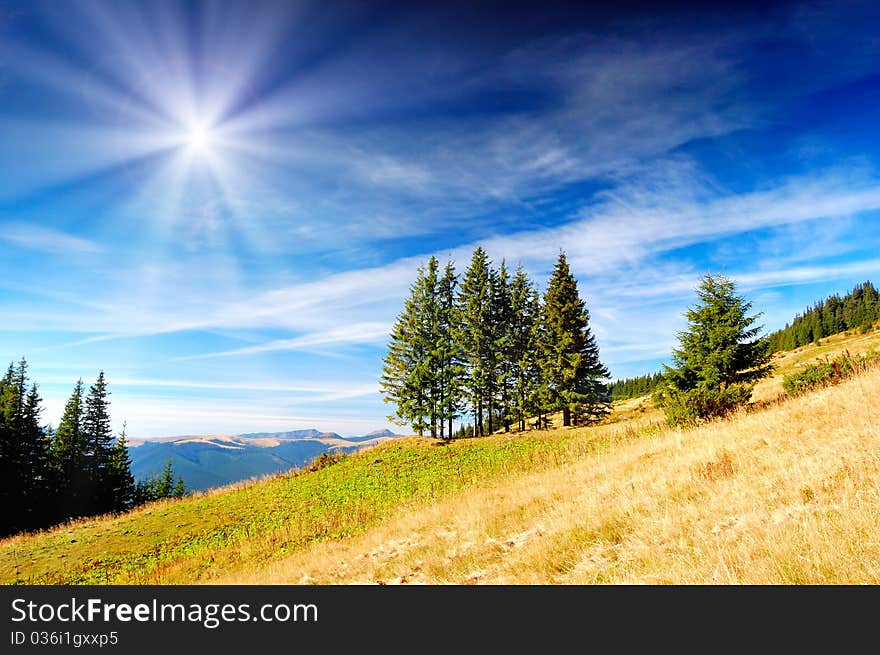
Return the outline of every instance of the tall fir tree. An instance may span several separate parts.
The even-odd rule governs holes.
[[[489,415],[490,421],[489,430],[490,434],[496,426],[493,417],[497,417],[499,423],[504,426],[505,432],[509,431],[512,418],[512,401],[513,393],[512,362],[509,356],[510,343],[512,338],[511,329],[512,312],[511,283],[505,260],[502,259],[499,269],[492,277],[492,308],[490,326],[493,346],[491,366],[493,371],[491,387],[488,392],[493,401]]]
[[[521,431],[525,430],[527,417],[534,411],[533,396],[537,388],[540,373],[536,351],[536,329],[540,316],[539,295],[524,269],[519,265],[510,285],[510,302],[509,335],[505,356],[509,364],[512,396],[511,405],[511,412]]]
[[[575,424],[583,420],[590,422],[599,419],[609,408],[603,381],[610,374],[600,360],[599,350],[589,325],[590,317],[584,301],[579,296],[576,280],[570,271],[564,252],[561,251],[545,293],[542,308],[542,330],[540,339],[542,378],[546,411],[563,410],[563,426],[570,426],[574,415]]]
[[[67,402],[61,419],[52,440],[53,459],[57,470],[58,489],[57,519],[63,519],[85,515],[89,512],[90,495],[90,486],[85,456],[87,447],[86,435],[83,428],[84,406],[84,386],[81,378],[76,384],[70,398]]]
[[[36,384],[28,385],[28,363],[23,357],[16,366],[10,364],[6,374],[0,381],[0,534],[9,534],[21,530],[42,527],[49,522],[48,505],[52,480],[48,449],[48,439],[45,428],[40,424],[40,399]]]
[[[409,424],[420,436],[428,429],[436,430],[438,410],[439,383],[437,373],[438,367],[435,349],[436,341],[432,336],[437,325],[437,260],[432,257],[427,267],[419,267],[416,279],[410,288],[410,297],[404,302],[404,308],[392,329],[389,346],[383,364],[383,373],[379,383],[384,395],[384,401],[395,404],[397,412],[388,419],[399,424]]]
[[[484,436],[485,414],[490,407],[489,390],[492,385],[494,350],[492,330],[492,278],[488,256],[482,247],[478,247],[473,253],[470,265],[465,273],[458,296],[456,316],[456,340],[462,353],[465,369],[463,384],[465,396],[474,416],[474,427],[476,436]]]
[[[438,300],[439,316],[437,354],[440,364],[441,393],[440,404],[441,422],[441,435],[451,439],[453,435],[453,423],[462,410],[462,377],[464,372],[459,344],[455,338],[456,294],[458,279],[453,263],[448,261],[439,284],[439,296]],[[444,420],[448,426],[444,433]]]
[[[16,394],[15,371],[11,363],[0,383],[0,535],[10,534],[15,531],[19,522],[18,507],[18,473],[20,469],[21,452],[16,413]]]
[[[26,468],[24,474],[26,481],[26,489],[25,493],[27,500],[25,507],[27,514],[24,524],[27,528],[39,528],[44,527],[53,521],[53,493],[56,487],[50,440],[47,429],[40,423],[41,403],[37,385],[33,383],[27,395],[24,408],[22,437],[25,449]]]
[[[108,467],[107,485],[112,503],[110,509],[114,511],[124,511],[130,509],[135,504],[135,482],[131,470],[131,460],[126,437],[126,428],[124,424],[122,432],[110,448]]]
[[[100,371],[96,381],[90,388],[85,401],[85,409],[82,426],[86,445],[85,456],[86,466],[91,489],[90,514],[107,512],[113,509],[112,484],[110,477],[110,457],[114,438],[112,432],[108,395],[104,373]]]
[[[426,426],[432,438],[436,438],[443,422],[442,411],[444,383],[442,372],[444,357],[442,350],[442,306],[440,295],[439,261],[432,255],[417,282],[414,299],[416,309],[418,330],[415,338],[418,349],[422,355],[415,368],[415,383],[426,391],[428,413]]]

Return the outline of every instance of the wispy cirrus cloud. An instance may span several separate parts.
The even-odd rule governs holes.
[[[342,326],[321,331],[312,332],[295,338],[275,340],[254,346],[225,351],[183,357],[178,359],[185,360],[250,355],[286,351],[313,350],[317,348],[336,345],[369,344],[381,344],[386,340],[392,328],[392,324],[387,322],[365,322]]]
[[[102,252],[104,248],[100,245],[84,238],[43,226],[13,221],[0,223],[0,240],[4,241],[17,247],[52,254],[94,254]]]
[[[736,194],[684,175],[675,166],[666,183],[636,177],[599,196],[574,220],[556,227],[523,231],[460,245],[434,253],[442,260],[451,257],[463,272],[474,248],[482,244],[496,262],[506,259],[510,267],[521,261],[539,282],[547,275],[561,248],[565,250],[575,273],[585,278],[585,291],[592,296],[601,286],[616,290],[619,298],[661,295],[686,290],[700,270],[680,261],[671,268],[656,259],[680,249],[764,230],[787,229],[817,221],[830,221],[880,210],[880,181],[862,172],[835,171],[792,178],[772,188]],[[374,267],[333,273],[316,280],[260,290],[252,290],[204,300],[198,288],[187,288],[185,268],[174,278],[180,281],[169,298],[157,293],[149,302],[122,297],[104,299],[101,309],[75,319],[45,316],[68,327],[98,333],[80,343],[185,331],[243,329],[251,330],[278,329],[301,334],[212,353],[193,354],[199,358],[246,355],[383,342],[419,265],[433,253],[427,252]],[[752,287],[811,278],[830,273],[830,267],[799,268],[790,253],[786,268],[773,266],[776,255],[768,253],[750,263],[749,281]],[[851,271],[870,271],[874,258],[836,268]],[[827,240],[828,249],[853,248],[860,244]],[[739,254],[733,252],[727,270],[738,270]],[[827,254],[820,248],[812,248],[808,255],[815,260]]]

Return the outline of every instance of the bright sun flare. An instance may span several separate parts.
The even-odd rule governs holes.
[[[211,148],[213,141],[213,136],[209,126],[198,124],[190,127],[186,136],[186,141],[189,148],[194,151],[200,153],[207,153]]]

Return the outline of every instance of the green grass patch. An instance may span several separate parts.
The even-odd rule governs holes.
[[[880,366],[880,352],[873,350],[863,354],[851,354],[848,350],[832,359],[826,357],[818,363],[809,365],[794,373],[785,376],[783,380],[783,389],[788,395],[796,396],[820,387],[839,383],[854,376],[862,373],[873,367]]]
[[[257,568],[313,542],[354,536],[410,505],[432,501],[468,487],[490,483],[502,476],[540,469],[572,461],[587,453],[609,451],[615,443],[641,437],[640,431],[605,428],[530,433],[461,440],[444,446],[430,439],[402,439],[302,471],[290,473],[240,488],[155,503],[123,515],[88,520],[23,537],[16,537],[0,542],[0,584],[191,583],[242,567]]]

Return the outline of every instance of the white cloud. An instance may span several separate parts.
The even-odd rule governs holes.
[[[382,343],[387,339],[392,327],[391,323],[373,322],[347,325],[322,331],[318,331],[290,339],[280,339],[257,345],[238,349],[179,358],[184,360],[234,356],[251,355],[281,351],[312,350],[319,346],[356,344],[361,343]]]
[[[98,244],[83,238],[42,226],[19,222],[10,221],[0,224],[0,239],[19,247],[51,254],[81,255],[98,253],[103,251],[103,247]]]

